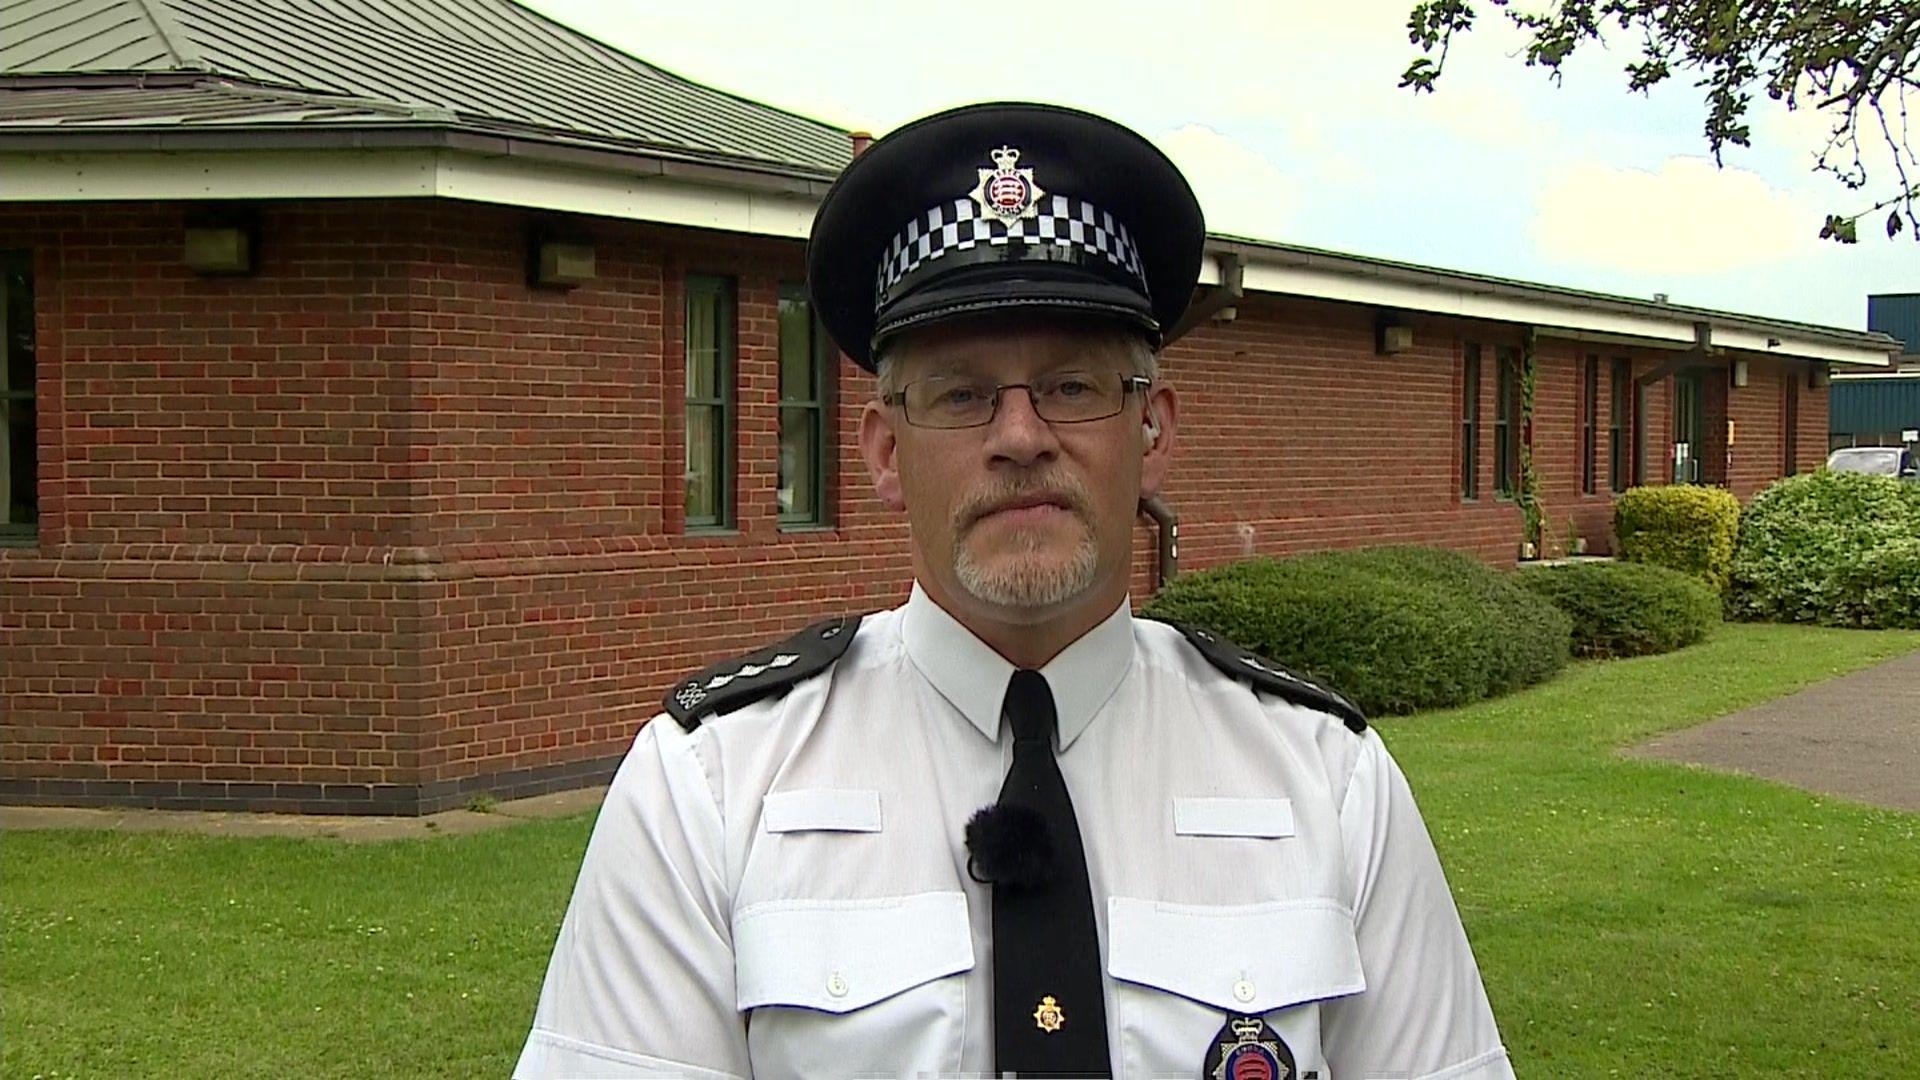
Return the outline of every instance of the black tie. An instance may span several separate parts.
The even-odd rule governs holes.
[[[997,803],[1003,809],[1019,807],[1044,821],[1052,852],[1049,870],[1038,885],[996,881],[993,888],[993,943],[995,1067],[999,1075],[1080,1077],[1111,1076],[1096,924],[1081,838],[1069,795],[1053,753],[1052,740],[1057,721],[1053,699],[1045,677],[1035,670],[1017,670],[1010,680],[1003,711],[1014,732],[1013,759]]]

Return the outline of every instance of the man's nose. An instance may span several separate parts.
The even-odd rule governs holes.
[[[995,415],[989,426],[987,445],[994,458],[1004,458],[1023,465],[1049,457],[1057,450],[1058,444],[1053,427],[1036,412],[1032,389],[1016,386],[1002,389]]]

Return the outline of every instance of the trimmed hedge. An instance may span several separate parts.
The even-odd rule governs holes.
[[[1733,568],[1729,609],[1735,618],[1873,628],[1920,628],[1920,485],[1887,477],[1824,470],[1778,482],[1755,497],[1744,515]]]
[[[1520,583],[1552,603],[1571,618],[1573,655],[1592,658],[1617,658],[1668,652],[1701,641],[1722,621],[1720,597],[1700,579],[1681,572],[1649,564],[1594,562],[1524,568],[1519,575]]]
[[[1566,663],[1571,643],[1568,617],[1512,579],[1464,556],[1435,549],[1392,547],[1254,560],[1187,574],[1166,585],[1142,610],[1145,615],[1209,627],[1245,647],[1335,687],[1371,715],[1387,715],[1455,705],[1505,693],[1550,677]]]
[[[1721,592],[1726,589],[1742,512],[1738,500],[1725,489],[1696,485],[1667,485],[1631,488],[1616,497],[1614,525],[1619,556],[1624,560],[1649,563],[1689,573]]]

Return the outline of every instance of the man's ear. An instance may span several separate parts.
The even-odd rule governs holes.
[[[897,437],[894,429],[895,417],[887,407],[876,401],[868,401],[862,411],[859,434],[860,451],[867,466],[876,495],[891,510],[900,512],[906,509],[899,473]]]
[[[1149,392],[1143,413],[1143,461],[1141,479],[1141,498],[1150,498],[1159,495],[1171,466],[1174,448],[1177,441],[1178,399],[1176,391],[1168,383],[1156,381]],[[1148,438],[1149,428],[1154,433]]]

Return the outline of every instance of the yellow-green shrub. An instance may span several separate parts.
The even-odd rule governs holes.
[[[1614,524],[1619,556],[1624,560],[1650,563],[1689,573],[1721,591],[1726,588],[1740,522],[1740,503],[1728,490],[1695,484],[1630,488],[1616,499]]]

